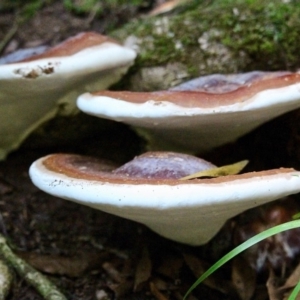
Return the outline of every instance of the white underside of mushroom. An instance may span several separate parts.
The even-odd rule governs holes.
[[[154,150],[162,150],[174,149],[192,152],[204,152],[221,145],[233,141],[264,123],[280,115],[300,107],[300,82],[289,86],[261,91],[261,92],[243,102],[210,108],[203,108],[199,107],[195,108],[184,107],[165,101],[155,101],[151,100],[144,103],[134,103],[122,100],[104,96],[99,96],[86,93],[80,96],[77,101],[77,105],[79,109],[88,114],[121,122],[134,126],[150,140],[150,148]]]
[[[142,223],[161,235],[175,241],[192,245],[200,245],[205,243],[213,237],[228,219],[246,210],[283,197],[300,192],[300,172],[294,171],[261,176],[259,172],[253,177],[216,183],[205,183],[185,182],[177,185],[141,183],[135,184],[122,184],[72,178],[46,169],[43,163],[44,157],[33,163],[30,169],[30,175],[33,182],[40,189],[55,196],[82,204],[119,216]]]
[[[87,48],[70,56],[45,58],[32,61],[0,65],[0,114],[1,118],[0,131],[0,161],[11,151],[17,148],[24,139],[38,126],[58,113],[69,114],[76,111],[76,98],[82,93],[86,91],[98,89],[104,89],[118,81],[132,63],[136,55],[134,51],[110,42],[106,42],[100,45]]]

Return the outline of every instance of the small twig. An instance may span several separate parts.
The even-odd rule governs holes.
[[[0,43],[0,54],[1,54],[6,46],[12,38],[16,33],[17,32],[19,23],[16,20],[13,25],[10,29],[6,34]]]
[[[6,236],[7,236],[7,231],[3,217],[1,213],[0,214],[0,231],[2,231],[3,235]]]
[[[98,12],[98,11],[101,7],[101,2],[97,2],[91,10],[85,22],[86,27],[89,27],[91,23],[92,23],[96,16]]]
[[[30,3],[28,3],[22,8],[17,9],[15,15],[14,22],[12,26],[6,34],[0,43],[0,54],[1,54],[7,45],[16,33],[20,25],[27,21],[29,18],[29,16],[24,14],[24,10],[26,13],[26,9],[27,7],[33,5]]]
[[[0,300],[5,300],[10,290],[13,278],[12,273],[10,269],[4,261],[0,259]]]
[[[56,287],[53,283],[52,283],[44,276],[20,258],[13,253],[7,244],[5,238],[0,234],[0,254],[5,260],[8,263],[16,270],[19,275],[23,278],[31,285],[42,295],[44,299],[49,300],[66,300],[66,298]]]

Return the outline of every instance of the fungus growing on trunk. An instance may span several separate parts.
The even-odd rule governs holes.
[[[136,55],[133,50],[126,48],[109,38],[93,32],[86,32],[71,38],[62,43],[39,54],[31,56],[25,59],[0,65],[0,113],[1,117],[0,134],[0,161],[11,151],[17,148],[24,139],[38,126],[58,113],[69,114],[76,108],[75,101],[79,94],[89,90],[104,89],[118,81],[132,63]]]
[[[286,168],[257,172],[253,172],[237,175],[228,175],[223,177],[186,180],[179,180],[183,177],[201,170],[215,168],[213,164],[193,156],[171,152],[148,152],[138,157],[118,168],[93,158],[78,155],[62,154],[49,155],[34,162],[30,168],[30,175],[33,182],[40,189],[55,196],[82,204],[135,221],[142,223],[164,237],[183,243],[194,245],[200,245],[205,243],[213,237],[228,219],[246,210],[300,191],[300,172]]]
[[[264,123],[282,114],[300,107],[300,74],[287,72],[250,72],[250,73],[231,75],[210,75],[188,82],[168,91],[149,92],[109,91],[101,91],[93,93],[85,93],[78,98],[77,103],[79,109],[88,114],[118,121],[134,126],[149,140],[150,149],[157,149],[161,150],[174,149],[191,152],[202,153],[220,145],[233,141]]]

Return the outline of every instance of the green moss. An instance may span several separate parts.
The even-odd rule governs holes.
[[[98,0],[64,0],[63,2],[66,9],[73,11],[77,13],[89,13],[95,10],[99,13],[100,12],[102,11],[102,5],[100,1]]]
[[[120,5],[138,6],[142,5],[145,1],[141,0],[134,0],[130,1],[130,3],[126,0],[64,0],[64,4],[67,8],[74,9],[80,9],[85,12],[89,12],[89,10],[93,9],[93,5],[97,4],[98,3],[102,6],[104,6],[112,8],[116,8]]]
[[[25,20],[29,19],[34,16],[35,13],[43,6],[52,2],[52,0],[31,0],[27,1],[17,0],[3,0],[0,4],[0,12],[3,11],[10,11],[14,10],[18,12],[19,17],[25,19]]]
[[[51,3],[51,0],[31,0],[27,1],[15,0],[3,0],[0,5],[0,11],[6,11],[13,10],[17,11],[24,17],[28,19],[32,17],[43,5]]]
[[[115,29],[134,18],[139,11],[151,6],[151,0],[134,0],[130,1],[120,0],[63,0],[64,7],[73,13],[80,15],[84,17],[88,16],[94,19],[99,19],[101,23],[103,20],[105,24],[102,30],[106,31]]]
[[[300,5],[287,4],[276,1],[277,2],[267,3],[263,2],[256,6],[249,9],[245,9],[238,15],[232,15],[231,20],[232,25],[224,28],[228,30],[232,29],[232,33],[224,37],[222,41],[228,47],[235,52],[244,51],[251,59],[251,63],[247,67],[251,69],[258,68],[270,69],[274,70],[277,69],[296,68],[298,64],[297,53],[299,50],[296,37],[300,35],[300,22],[298,17],[300,12]]]
[[[128,24],[121,30],[112,33],[116,38],[125,39],[129,34],[137,37],[139,41],[140,54],[136,62],[136,68],[163,65],[170,63],[180,62],[186,65],[191,77],[201,74],[218,72],[225,73],[229,72],[246,71],[257,69],[265,70],[296,69],[299,65],[299,53],[300,47],[298,40],[300,33],[300,7],[297,1],[284,2],[280,0],[271,1],[261,0],[236,1],[230,0],[224,1],[216,0],[209,5],[198,2],[180,14],[163,16],[134,21]]]
[[[64,5],[67,9],[80,14],[82,13],[87,14],[85,13],[90,13],[95,11],[100,15],[106,11],[110,11],[114,10],[117,12],[122,10],[126,7],[127,8],[131,8],[140,7],[144,5],[145,1],[141,0],[133,0],[129,2],[124,0],[65,0],[63,1]]]

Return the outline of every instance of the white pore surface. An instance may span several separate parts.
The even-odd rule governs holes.
[[[188,181],[183,184],[175,185],[133,184],[113,184],[108,182],[90,181],[73,178],[50,171],[43,166],[43,157],[32,164],[30,168],[30,176],[34,184],[43,191],[55,196],[82,204],[119,216],[142,223],[164,237],[183,243],[194,245],[202,245],[211,239],[223,225],[226,220],[246,210],[288,195],[300,192],[300,172],[296,171],[261,177],[259,171],[256,177],[228,182],[210,184],[204,183],[192,183]]]
[[[229,142],[233,141],[264,123],[282,114],[300,107],[300,82],[289,86],[275,89],[266,90],[259,93],[245,101],[239,103],[210,108],[194,108],[182,107],[166,101],[157,101],[151,100],[140,104],[128,102],[121,99],[116,99],[108,97],[98,96],[87,93],[80,96],[77,100],[77,105],[79,109],[88,114],[100,117],[118,121],[135,126],[145,132],[149,138],[151,143],[150,148],[160,150],[174,149],[200,153]]]
[[[4,158],[8,152],[16,148],[28,134],[44,121],[54,116],[58,111],[62,109],[64,113],[68,114],[76,108],[75,102],[77,97],[83,92],[104,89],[118,81],[132,63],[136,55],[134,51],[113,43],[107,42],[100,45],[87,48],[71,56],[46,58],[32,61],[0,65],[0,114],[1,118],[0,131],[0,160]]]

